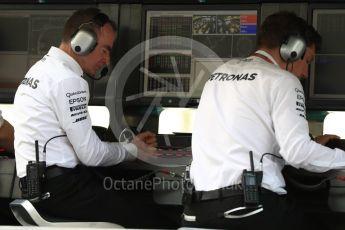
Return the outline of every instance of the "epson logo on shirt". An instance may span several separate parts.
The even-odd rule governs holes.
[[[219,73],[215,73],[210,76],[209,81],[217,80],[218,81],[233,81],[250,80],[250,81],[255,79],[255,77],[259,74],[255,73],[243,73],[235,75],[236,74]]]
[[[76,103],[85,102],[87,100],[86,97],[81,97],[77,98],[69,99],[69,104],[73,104]]]

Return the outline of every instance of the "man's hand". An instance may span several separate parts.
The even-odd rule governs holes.
[[[325,134],[325,135],[318,136],[314,138],[315,141],[320,144],[325,145],[331,140],[338,139],[340,139],[340,137],[336,135],[329,134]]]
[[[156,135],[154,133],[147,131],[146,132],[140,133],[135,137],[138,138],[146,144],[151,147],[155,147],[157,146],[157,142]]]
[[[132,141],[133,144],[136,145],[136,146],[138,150],[137,158],[143,161],[147,161],[151,159],[155,159],[159,154],[157,151],[157,149],[155,148],[157,145],[156,135],[148,131],[142,133],[141,133],[140,132],[137,136],[136,135]]]

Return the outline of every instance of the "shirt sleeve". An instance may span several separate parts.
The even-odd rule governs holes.
[[[82,79],[77,78],[73,79],[69,78],[59,82],[58,84],[52,87],[51,98],[51,102],[59,122],[66,134],[78,158],[84,165],[91,166],[105,166],[114,165],[123,161],[128,160],[135,159],[137,150],[135,145],[128,143],[118,143],[102,142],[93,130],[91,120],[88,111],[89,91],[87,83]]]
[[[345,152],[339,149],[331,149],[315,142],[310,137],[308,123],[306,119],[304,92],[300,83],[297,78],[293,77],[285,76],[276,81],[272,91],[273,93],[271,96],[273,105],[272,108],[272,117],[275,134],[280,147],[280,153],[286,162],[297,168],[302,168],[316,172],[324,172],[333,169],[345,168]]]

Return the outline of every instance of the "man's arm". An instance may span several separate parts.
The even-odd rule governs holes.
[[[305,114],[304,94],[301,85],[297,79],[286,77],[275,83],[277,84],[272,87],[276,91],[272,94],[273,104],[272,118],[276,137],[280,147],[280,154],[289,164],[297,168],[303,168],[315,172],[324,172],[333,169],[345,167],[345,152],[339,149],[330,149],[312,140],[309,135],[309,129]],[[318,140],[321,144],[329,138],[335,138],[335,136],[328,136],[323,140]]]
[[[79,79],[80,78],[70,78],[59,82],[52,87],[50,93],[52,96],[52,107],[60,124],[73,148],[78,159],[83,164],[89,166],[107,166],[114,165],[126,160],[134,160],[136,157],[137,149],[135,145],[130,143],[123,144],[117,143],[102,142],[92,129],[92,123],[87,109],[89,96],[87,82]],[[74,95],[67,96],[72,93]]]

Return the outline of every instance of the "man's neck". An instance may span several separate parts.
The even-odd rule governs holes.
[[[68,44],[64,42],[62,42],[59,47],[62,50],[75,60],[79,65],[80,66],[82,67],[82,64],[80,59],[78,55],[75,54],[72,50],[71,46]]]
[[[279,66],[282,69],[286,69],[286,65],[287,63],[282,59],[280,55],[279,48],[269,49],[270,48],[261,47],[257,50],[262,50],[266,52],[271,55],[274,60]]]

